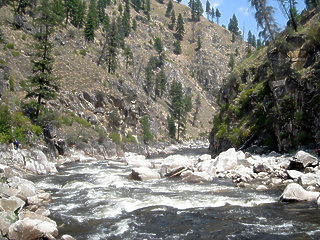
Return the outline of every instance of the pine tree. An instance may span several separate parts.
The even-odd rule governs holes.
[[[163,50],[163,45],[161,39],[162,38],[155,38],[154,43],[154,47],[158,54],[160,55],[164,49]]]
[[[150,16],[151,8],[150,0],[146,0],[146,8],[145,13],[147,16],[148,22],[151,18]]]
[[[170,93],[171,99],[171,119],[176,122],[177,126],[177,140],[180,140],[181,135],[185,132],[186,128],[186,124],[187,114],[192,108],[191,100],[191,96],[185,96],[183,92],[182,86],[181,82],[173,81],[171,85]]]
[[[232,17],[229,21],[228,28],[229,32],[230,30],[233,34],[234,33],[235,36],[240,36],[240,30],[238,26],[238,22],[237,18],[235,14],[234,13]]]
[[[214,22],[215,15],[215,11],[213,7],[212,6],[210,14],[211,18],[211,22]]]
[[[124,48],[124,53],[126,65],[126,69],[129,67],[127,66],[133,63],[133,53],[130,47],[129,48],[128,46]]]
[[[250,5],[255,8],[256,12],[255,13],[255,18],[257,22],[257,26],[261,28],[262,28],[262,30],[259,34],[259,36],[264,38],[265,41],[269,41],[270,39],[273,43],[275,41],[275,37],[279,29],[275,21],[274,17],[274,13],[275,11],[273,7],[267,5],[267,0],[250,0],[248,1],[252,4]]]
[[[129,0],[125,0],[125,7],[123,16],[122,20],[122,24],[123,30],[122,28],[125,37],[128,37],[130,33],[131,29],[131,25],[130,20],[131,19],[130,8]]]
[[[173,49],[174,54],[178,55],[182,53],[181,42],[178,38],[174,43],[174,51]]]
[[[42,100],[49,100],[55,98],[57,93],[59,89],[57,79],[52,75],[54,58],[52,54],[53,44],[50,40],[55,28],[59,22],[59,17],[52,10],[52,3],[49,2],[49,0],[41,0],[36,10],[38,16],[36,21],[39,28],[39,30],[33,35],[37,41],[34,46],[36,51],[35,57],[32,61],[33,65],[32,76],[29,77],[29,81],[27,85],[27,91],[26,98],[37,98],[36,106],[35,119],[37,120],[44,105],[43,106]]]
[[[318,0],[305,0],[305,3],[308,10],[309,8],[309,10],[317,7],[318,4],[319,6],[320,1]]]
[[[293,27],[295,32],[297,32],[298,23],[297,18],[298,20],[298,10],[297,12],[296,6],[297,2],[294,0],[278,0],[282,9],[282,11],[285,15],[289,21],[289,24]]]
[[[151,132],[149,120],[147,116],[146,115],[142,117],[140,121],[142,132],[142,139],[144,143],[146,143],[153,140],[153,136]]]
[[[171,17],[170,21],[171,19],[169,26],[168,26],[170,30],[173,30],[175,25],[176,20],[174,8],[171,12]]]
[[[176,132],[176,127],[174,119],[169,115],[167,117],[167,123],[168,127],[169,135],[171,138],[175,138]]]
[[[179,13],[176,26],[176,39],[178,39],[178,40],[182,41],[185,33],[184,24],[183,18],[181,14],[182,13]]]
[[[209,19],[209,17],[211,14],[211,5],[209,1],[210,0],[206,0],[206,10],[205,11],[207,15],[207,19]]]
[[[165,91],[166,87],[167,79],[166,81],[166,76],[163,66],[160,71],[156,74],[155,87],[155,98],[157,97],[161,98],[163,95]]]
[[[155,57],[151,55],[148,61],[147,65],[145,69],[145,73],[146,83],[145,90],[147,94],[148,95],[150,96],[153,91],[154,87],[154,71],[156,68],[156,63],[157,61]]]
[[[196,21],[200,21],[200,17],[202,16],[203,12],[203,8],[201,0],[195,0],[196,10]]]
[[[137,22],[134,18],[132,21],[132,27],[133,31],[136,31],[137,29]]]
[[[118,32],[117,25],[115,21],[114,20],[111,24],[108,36],[107,43],[108,43],[107,50],[106,58],[108,73],[115,73],[115,72],[117,68],[117,63],[116,59],[118,51],[118,49],[117,51],[119,41],[118,36]]]
[[[230,60],[229,58],[228,66],[231,70],[231,72],[234,68],[235,63],[234,56],[233,54],[230,54]]]
[[[141,8],[141,0],[131,0],[133,6],[136,12],[140,12],[139,11]]]
[[[52,9],[55,14],[57,19],[57,23],[60,25],[62,25],[62,23],[66,16],[65,13],[64,4],[62,0],[54,0],[52,3]]]
[[[221,16],[221,14],[218,8],[216,8],[216,12],[215,15],[217,19],[217,24],[219,24],[219,20]]]
[[[89,11],[87,17],[84,31],[84,35],[87,42],[91,42],[94,41],[95,35],[95,17],[92,12]]]
[[[70,20],[72,25],[79,29],[83,27],[85,22],[85,17],[86,5],[85,1],[78,0],[74,0],[74,4],[72,10],[72,12],[70,16]]]
[[[203,8],[202,5],[201,0],[190,0],[188,4],[188,5],[191,9],[191,20],[194,21],[200,21],[200,18],[203,12]]]
[[[202,37],[198,36],[197,45],[197,49],[195,50],[199,51],[200,50],[202,46],[201,38]]]
[[[171,12],[173,9],[173,5],[172,0],[168,0],[170,1],[168,2],[166,11],[165,16],[169,18],[171,14]]]
[[[105,17],[105,11],[106,5],[104,0],[98,0],[97,6],[97,10],[98,16],[99,24],[101,23],[103,24]]]

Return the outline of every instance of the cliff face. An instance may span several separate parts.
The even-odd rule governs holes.
[[[239,148],[248,148],[252,150],[255,146],[259,146],[260,151],[268,151],[272,150],[283,151],[288,151],[312,144],[318,144],[320,140],[319,130],[320,124],[320,58],[319,9],[300,28],[298,32],[289,34],[284,32],[275,43],[256,52],[249,58],[239,65],[235,71],[230,75],[228,81],[222,89],[220,95],[220,111],[215,118],[213,128],[210,134],[210,150],[213,155],[218,152],[232,146]]]

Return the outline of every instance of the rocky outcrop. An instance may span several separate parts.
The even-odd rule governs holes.
[[[308,148],[316,146],[320,141],[319,129],[320,125],[320,97],[318,89],[320,84],[319,71],[320,67],[319,56],[320,52],[319,37],[312,34],[319,31],[319,27],[313,24],[319,20],[319,13],[311,23],[306,24],[304,31],[289,35],[284,35],[274,43],[261,50],[256,58],[246,60],[228,78],[225,85],[221,87],[219,103],[221,107],[220,112],[215,118],[215,123],[210,134],[210,153],[214,156],[232,147],[261,154],[274,150],[280,152],[287,152],[298,149],[303,146]],[[267,56],[268,62],[264,61]]]

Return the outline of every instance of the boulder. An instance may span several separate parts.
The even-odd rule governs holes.
[[[317,183],[317,175],[313,173],[305,173],[307,174],[302,174],[298,179],[298,183],[302,185],[316,185]]]
[[[267,172],[267,173],[270,172],[271,169],[266,164],[262,163],[257,163],[259,164],[255,164],[253,167],[253,171],[254,173]]]
[[[76,239],[69,235],[63,235],[61,238],[61,240],[76,240]]]
[[[318,198],[320,193],[318,192],[313,192],[305,190],[302,186],[296,183],[291,183],[286,187],[279,200],[282,202],[299,201],[317,201]]]
[[[297,179],[303,175],[303,173],[299,171],[295,170],[287,170],[288,177],[293,179]]]
[[[14,212],[19,209],[20,210],[22,209],[26,202],[21,199],[16,197],[11,197],[9,198],[0,198],[0,211],[12,211]]]
[[[176,169],[184,167],[184,168],[189,169],[193,169],[194,161],[184,156],[178,155],[170,155],[170,156],[164,159],[161,168],[161,176],[165,176],[170,173],[176,170]]]
[[[318,164],[318,159],[314,156],[306,152],[302,151],[298,151],[295,156],[291,161],[290,159],[290,163],[288,167],[288,170],[302,170],[307,167],[312,166],[314,166]]]
[[[145,156],[141,155],[134,154],[130,154],[125,157],[125,161],[129,166],[138,167],[144,167],[148,168],[152,166],[151,165],[150,161],[147,160]]]
[[[129,176],[130,179],[138,180],[143,181],[147,180],[160,179],[160,174],[146,167],[142,167],[140,168],[134,168]]]
[[[216,177],[217,175],[216,171],[216,167],[214,167],[214,162],[211,160],[206,160],[208,161],[200,162],[197,166],[197,170],[201,172],[206,172],[213,177]]]
[[[15,213],[12,211],[0,211],[0,234],[1,232],[3,236],[7,235],[10,226],[13,222],[17,221],[17,217]]]
[[[237,156],[235,148],[231,148],[219,154],[219,156],[215,159],[215,163],[214,165],[216,168],[218,172],[222,172],[237,168]]]
[[[28,211],[24,211],[19,213],[19,220],[12,224],[9,228],[8,235],[9,239],[29,240],[34,239],[55,239],[58,234],[57,224],[53,221],[48,218]]]
[[[206,172],[195,172],[183,178],[182,181],[187,182],[195,182],[193,183],[200,182],[205,182],[212,181],[213,179],[213,177],[209,174]]]
[[[28,180],[17,177],[12,177],[8,179],[7,178],[8,185],[10,188],[18,190],[16,196],[20,198],[25,201],[27,198],[28,197],[36,195],[37,191],[34,183]]]
[[[33,196],[31,196],[27,198],[27,202],[29,205],[33,205],[42,206],[49,204],[52,200],[50,193],[46,193],[46,192],[44,193],[40,193]]]

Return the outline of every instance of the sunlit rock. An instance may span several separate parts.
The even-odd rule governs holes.
[[[129,166],[138,167],[144,167],[148,168],[152,165],[150,161],[147,160],[145,156],[141,155],[134,154],[130,154],[125,157],[125,161]]]
[[[237,168],[237,155],[235,149],[236,148],[231,148],[226,151],[219,154],[219,155],[215,160],[215,166],[218,172],[222,172]]]
[[[296,179],[297,179],[303,175],[303,173],[299,171],[295,170],[287,170],[287,175],[288,173],[289,178]]]
[[[48,239],[53,240],[58,234],[57,224],[53,221],[46,217],[28,211],[24,211],[19,213],[19,220],[14,223],[9,227],[9,231],[8,233],[9,239],[29,240],[32,239]]]
[[[193,173],[188,176],[183,178],[182,181],[187,182],[195,182],[193,183],[201,182],[205,182],[212,181],[213,179],[211,175],[206,172],[195,172]]]
[[[141,167],[139,168],[134,168],[129,176],[129,179],[144,181],[147,180],[160,179],[160,174],[154,171],[153,170],[146,167]]]
[[[286,187],[284,191],[280,197],[280,201],[282,202],[295,201],[317,201],[318,198],[320,193],[318,192],[313,192],[305,190],[302,186],[296,183],[291,183]]]
[[[307,174],[302,174],[298,179],[298,183],[302,185],[316,185],[317,183],[317,175],[313,173],[305,173]]]

